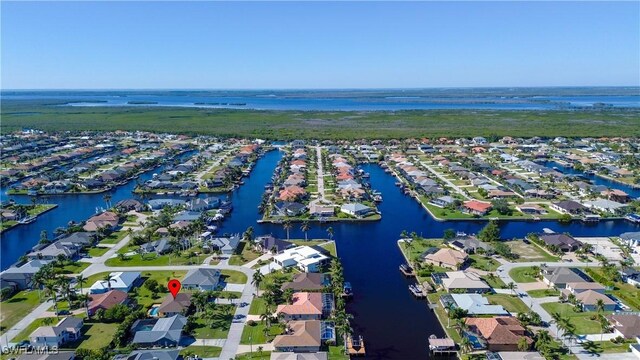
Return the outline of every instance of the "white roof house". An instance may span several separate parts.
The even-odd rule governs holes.
[[[613,213],[622,208],[626,207],[626,205],[618,202],[606,199],[599,199],[592,201],[585,201],[584,204],[586,207],[602,211],[605,211]]]
[[[110,282],[110,287],[108,282],[104,280],[97,281],[90,287],[90,292],[94,294],[104,293],[110,290],[120,290],[126,292],[130,291],[135,282],[140,278],[141,272],[115,272],[109,274],[112,278]]]
[[[297,266],[301,270],[305,272],[319,272],[321,267],[328,261],[329,257],[323,254],[319,251],[309,246],[300,246],[285,250],[280,254],[277,255],[273,258],[275,263],[283,267]]]

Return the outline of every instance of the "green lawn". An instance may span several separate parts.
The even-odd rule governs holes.
[[[250,306],[249,313],[249,314],[254,315],[260,315],[265,311],[266,307],[266,302],[260,297],[254,297]]]
[[[11,342],[18,342],[29,339],[29,335],[39,327],[47,325],[55,325],[60,319],[53,317],[47,318],[37,318],[19,333],[16,336]]]
[[[532,243],[527,244],[522,240],[514,240],[506,242],[506,243],[511,249],[512,252],[519,255],[519,258],[514,261],[519,262],[554,262],[559,260],[558,257],[550,254],[541,248],[537,245]]]
[[[92,257],[99,257],[105,254],[109,249],[110,248],[102,247],[93,247],[88,250],[88,255]]]
[[[516,296],[505,294],[490,294],[486,296],[491,304],[502,305],[505,309],[511,313],[525,313],[529,311],[529,309],[524,303],[521,299]]]
[[[271,356],[271,352],[269,351],[265,351],[259,352],[258,348],[256,347],[253,351],[253,353],[246,353],[238,355],[233,359],[238,360],[270,360]]]
[[[400,242],[400,246],[402,251],[410,261],[414,261],[427,249],[433,247],[443,247],[443,239],[415,239],[417,240],[412,240],[410,244],[407,244],[407,242]],[[397,237],[400,238],[400,233]]]
[[[85,269],[92,264],[89,263],[76,261],[66,265],[62,268],[62,273],[65,274],[79,274]]]
[[[336,244],[335,242],[332,242],[328,243],[325,244],[320,246],[325,249],[329,252],[332,257],[337,257],[337,249]]]
[[[101,244],[115,244],[119,242],[125,237],[128,235],[127,231],[117,231],[112,233],[108,236],[100,241]]]
[[[257,258],[262,254],[253,250],[250,244],[244,241],[241,241],[238,246],[236,252],[239,254],[232,255],[229,261],[229,265],[242,265],[253,260]]]
[[[482,277],[482,279],[490,286],[495,289],[498,288],[498,289],[502,289],[507,288],[506,284],[504,283],[500,277],[496,276],[492,278],[493,277],[487,276]]]
[[[222,348],[214,346],[206,346],[192,345],[181,349],[180,354],[185,358],[189,355],[196,355],[200,358],[210,358],[217,357],[220,355]]]
[[[89,324],[85,324],[82,330],[83,335],[82,342],[76,348],[93,349],[101,349],[108,346],[111,342],[119,324],[117,323],[91,323]]]
[[[247,280],[247,275],[241,272],[233,270],[226,270],[226,269],[221,271],[222,276],[225,282],[230,283],[242,284],[246,284]]]
[[[531,283],[537,281],[536,274],[532,271],[531,267],[520,267],[514,268],[509,272],[510,277],[517,283]]]
[[[527,292],[530,296],[534,298],[538,298],[554,296],[558,296],[560,295],[560,291],[559,290],[547,289],[540,289],[536,290],[531,290]]]
[[[226,338],[232,321],[235,308],[233,305],[216,305],[214,308],[213,319],[206,319],[199,316],[195,317],[195,328],[193,332],[194,337],[198,339],[215,339]]]
[[[491,271],[495,272],[501,264],[490,257],[486,257],[482,255],[474,254],[469,256],[469,266],[474,268],[486,271]]]
[[[622,353],[630,351],[629,345],[637,343],[636,341],[630,340],[625,340],[627,341],[617,344],[610,341],[595,341],[594,343],[598,344],[603,349],[603,353]]]
[[[250,344],[262,344],[267,343],[267,339],[265,336],[265,324],[258,322],[253,326],[245,325],[244,328],[241,339],[241,344],[249,345]],[[270,341],[278,335],[282,334],[284,330],[283,324],[272,324],[269,330],[268,335],[268,340]]]
[[[585,334],[598,334],[602,332],[601,328],[597,320],[593,320],[590,318],[596,314],[593,312],[577,312],[572,304],[554,302],[552,303],[546,303],[541,305],[547,312],[551,313],[556,312],[569,319],[570,323],[574,325],[576,329],[576,333],[580,335]]]
[[[633,285],[619,282],[604,281],[606,277],[603,273],[601,268],[586,268],[585,271],[588,275],[604,285],[613,286],[613,290],[607,292],[617,297],[634,310],[636,311],[640,310],[640,290]]]
[[[201,264],[204,259],[205,259],[206,255],[202,254],[198,256],[193,256],[189,257],[192,251],[182,251],[179,256],[172,254],[162,255],[158,256],[154,254],[143,254],[145,255],[138,254],[127,256],[123,259],[116,257],[108,259],[105,264],[109,266],[161,266],[182,265]],[[127,251],[122,252],[126,253]]]
[[[37,289],[33,291],[22,291],[17,293],[10,298],[1,302],[0,303],[0,331],[3,333],[14,325],[33,310],[36,307],[40,304],[40,302]]]

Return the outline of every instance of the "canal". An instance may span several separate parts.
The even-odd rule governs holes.
[[[587,174],[580,170],[577,170],[571,167],[565,166],[557,162],[553,161],[547,161],[540,164],[550,168],[556,168],[564,174],[573,175],[579,175],[589,180],[596,185],[600,185],[608,187],[612,189],[616,189],[621,190],[625,192],[634,198],[640,197],[640,188],[636,188],[605,178],[592,174]]]
[[[441,337],[444,333],[435,316],[427,307],[425,301],[414,300],[407,288],[409,281],[399,273],[398,267],[404,260],[397,246],[397,240],[402,230],[413,231],[425,237],[441,237],[445,229],[451,228],[468,233],[476,233],[484,226],[484,222],[437,222],[413,199],[405,195],[394,185],[396,180],[376,165],[371,164],[362,166],[371,176],[370,180],[372,188],[381,192],[385,200],[379,205],[382,215],[382,221],[366,223],[334,223],[314,224],[309,232],[309,238],[327,238],[327,227],[333,228],[339,256],[343,262],[346,280],[351,282],[355,293],[354,299],[348,304],[348,311],[355,316],[352,324],[355,334],[364,336],[369,359],[407,359],[428,358],[427,340],[431,333]],[[51,232],[57,227],[66,225],[69,220],[80,221],[92,215],[97,207],[104,206],[103,194],[51,197],[52,201],[60,204],[60,208],[43,215],[33,224],[13,229],[2,237],[2,257],[3,267],[9,265],[38,242],[39,234],[42,229]],[[283,154],[278,151],[271,151],[264,155],[257,163],[249,178],[245,179],[245,184],[230,195],[234,208],[221,227],[220,233],[244,232],[248,226],[254,226],[256,236],[269,233],[285,239],[287,233],[280,224],[256,224],[260,216],[257,209],[266,183],[270,182],[273,171]],[[518,237],[547,228],[560,232],[569,232],[577,236],[599,236],[616,235],[628,231],[639,231],[640,226],[624,221],[603,221],[594,225],[587,225],[577,222],[563,225],[553,221],[525,222],[501,222],[501,236],[506,239]],[[130,197],[135,181],[112,191],[112,203]],[[290,232],[292,238],[303,238],[304,234],[297,223]],[[139,181],[144,181],[163,169],[156,169],[141,176]],[[28,198],[22,198],[19,202],[28,202]]]

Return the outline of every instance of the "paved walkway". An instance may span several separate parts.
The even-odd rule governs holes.
[[[325,200],[324,177],[323,169],[321,148],[320,146],[316,146],[317,162],[317,191],[318,189],[319,199],[320,199],[324,201]]]
[[[32,322],[39,318],[44,317],[50,307],[53,306],[53,301],[47,300],[34,309],[31,313],[28,314],[12,327],[5,333],[0,336],[0,347],[7,347],[11,344],[11,340],[16,337],[19,333],[29,326]]]

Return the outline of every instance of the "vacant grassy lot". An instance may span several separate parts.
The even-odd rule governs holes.
[[[537,290],[532,290],[527,292],[531,297],[535,298],[548,297],[553,296],[557,296],[561,295],[559,290],[547,289],[539,289]]]
[[[556,312],[568,319],[576,328],[576,334],[582,335],[583,334],[598,334],[602,332],[599,322],[596,320],[591,320],[591,316],[596,314],[593,312],[577,312],[573,305],[554,302],[555,303],[548,303],[542,304],[542,307],[550,313]]]
[[[194,337],[197,339],[215,339],[226,338],[232,322],[235,306],[231,305],[215,305],[211,320],[208,318],[196,317],[196,323],[194,331]]]
[[[263,344],[274,339],[278,335],[282,334],[284,330],[284,325],[280,324],[272,324],[268,331],[264,329],[266,329],[266,324],[258,322],[253,326],[245,325],[242,335],[241,340],[241,344]]]
[[[102,247],[93,247],[88,250],[88,255],[92,257],[99,257],[105,254],[109,249],[110,248]]]
[[[265,312],[266,306],[266,302],[260,297],[254,297],[252,302],[250,306],[249,314],[254,315],[260,315]]]
[[[245,241],[241,241],[238,246],[236,250],[236,254],[232,255],[229,261],[229,265],[242,265],[253,260],[257,258],[262,254],[253,250],[250,244]]]
[[[196,355],[200,358],[214,358],[219,356],[221,352],[222,348],[214,346],[204,346],[192,345],[182,349],[180,352],[184,359],[187,356],[192,355],[190,356]]]
[[[17,293],[9,299],[0,302],[0,331],[3,333],[14,325],[40,304],[38,293],[38,291],[22,291]]]
[[[111,342],[119,324],[117,323],[93,323],[91,324],[85,324],[82,331],[83,334],[82,341],[76,348],[93,349],[100,349],[108,346]]]
[[[496,271],[500,265],[498,262],[490,257],[486,257],[482,255],[475,254],[469,256],[469,266],[478,269],[488,271]]]
[[[537,280],[534,270],[533,272],[531,267],[519,267],[517,268],[513,268],[509,273],[510,277],[517,283],[527,283],[536,282]]]
[[[122,240],[122,239],[128,235],[129,234],[125,231],[118,231],[111,233],[111,234],[100,241],[101,244],[115,244]]]
[[[221,273],[224,281],[228,283],[245,284],[247,281],[247,276],[243,273],[238,271],[230,270],[222,270]]]
[[[298,138],[351,139],[373,138],[378,139],[436,137],[509,136],[525,137],[538,136],[640,136],[640,129],[637,125],[639,110],[614,109],[565,111],[451,110],[372,111],[367,112],[274,111],[181,108],[125,107],[86,107],[52,106],[62,102],[42,100],[2,100],[3,131],[9,132],[26,128],[35,128],[47,131],[112,130],[140,130],[147,131],[246,137],[287,140]]]
[[[552,262],[560,260],[558,257],[551,255],[534,244],[527,244],[522,240],[515,240],[513,241],[504,242],[511,248],[512,252],[521,256],[515,261],[522,262],[532,262],[541,261]]]
[[[512,313],[528,312],[529,309],[524,303],[521,299],[516,296],[505,294],[490,294],[486,296],[488,297],[490,304],[501,305],[508,311]]]

